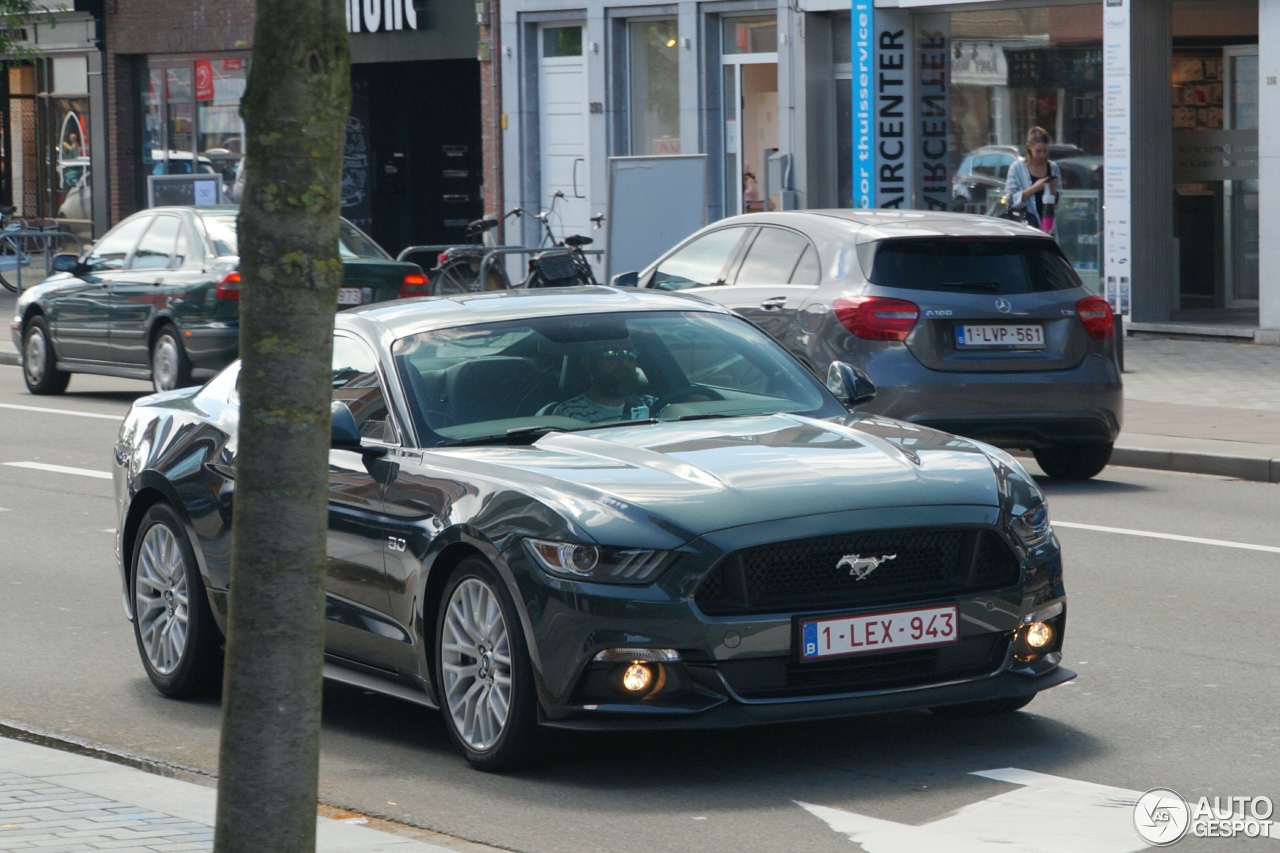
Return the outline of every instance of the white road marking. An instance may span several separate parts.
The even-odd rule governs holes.
[[[112,479],[111,472],[33,462],[6,462],[1,464],[12,467],[38,470],[56,473],[70,474],[105,479]]]
[[[964,807],[934,821],[918,826],[874,818],[848,811],[800,802],[796,803],[823,820],[835,831],[846,835],[867,853],[916,853],[923,850],[945,850],[949,853],[1062,853],[1134,853],[1148,848],[1134,830],[1133,809],[1142,792],[1128,790],[1013,768],[1004,768],[970,774],[1022,786],[1017,789]]]
[[[1197,544],[1201,544],[1273,553],[1280,553],[1280,547],[1262,545],[1157,532],[1059,521],[1055,520],[1050,522],[1054,527],[1059,527],[1167,540]]]
[[[0,404],[0,409],[8,409],[31,412],[60,414],[91,418],[108,419],[116,421],[123,421],[123,416],[55,408],[28,406],[16,404]]]

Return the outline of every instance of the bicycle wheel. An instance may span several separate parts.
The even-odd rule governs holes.
[[[0,272],[0,284],[7,290],[16,294],[20,294],[21,290],[14,282],[13,284],[1,269]]]
[[[468,258],[453,258],[445,261],[433,273],[431,295],[441,296],[468,293],[478,290],[478,270],[479,262]]]
[[[14,293],[21,293],[19,270],[19,267],[26,263],[25,257],[11,235],[5,234],[0,234],[0,285]]]

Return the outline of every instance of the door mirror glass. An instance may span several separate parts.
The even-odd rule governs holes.
[[[61,253],[54,256],[52,265],[55,272],[62,272],[75,274],[80,268],[80,263],[77,255],[69,253]]]
[[[359,451],[361,442],[360,432],[351,410],[346,403],[336,400],[331,403],[331,448]]]
[[[638,271],[629,271],[613,276],[611,280],[611,285],[617,287],[638,287]]]
[[[875,385],[862,370],[844,362],[836,361],[829,366],[826,382],[827,388],[841,403],[850,408],[869,402],[875,398],[877,391]]]

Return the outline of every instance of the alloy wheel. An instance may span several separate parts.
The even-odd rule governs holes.
[[[155,524],[147,530],[138,554],[134,594],[135,610],[141,644],[151,667],[160,675],[167,676],[173,673],[180,664],[187,644],[189,621],[189,593],[182,551],[172,531],[165,524]]]
[[[455,588],[449,600],[442,628],[440,657],[445,698],[453,725],[460,738],[473,750],[484,751],[494,746],[506,728],[512,700],[512,655],[508,631],[497,596],[485,582],[473,577],[466,579]]]

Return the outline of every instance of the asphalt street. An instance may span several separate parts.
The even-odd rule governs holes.
[[[1113,467],[1086,485],[1044,484],[1066,557],[1069,618],[1064,664],[1080,673],[1077,681],[1039,696],[1023,713],[985,720],[944,720],[925,712],[722,733],[601,735],[563,739],[548,767],[505,777],[474,773],[452,749],[440,719],[430,710],[339,686],[326,690],[321,796],[329,804],[517,851],[844,851],[869,850],[961,849],[970,832],[1034,839],[1039,850],[1140,850],[1122,794],[1169,786],[1187,798],[1265,795],[1280,801],[1280,725],[1276,713],[1280,585],[1280,485]],[[209,773],[216,771],[219,715],[216,703],[165,701],[146,681],[122,607],[111,533],[116,524],[109,469],[115,430],[130,401],[148,390],[143,383],[76,376],[66,396],[30,397],[16,368],[0,366],[0,714],[1,718]],[[1280,842],[1186,838],[1176,850],[1280,849]]]

